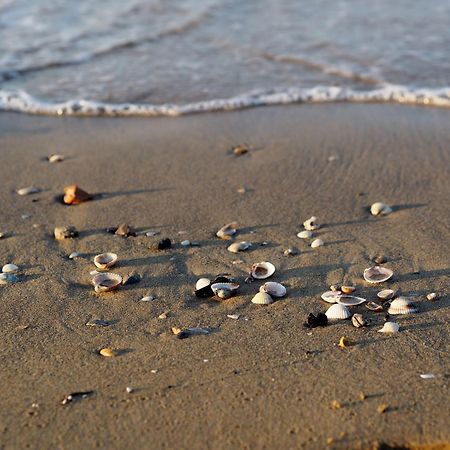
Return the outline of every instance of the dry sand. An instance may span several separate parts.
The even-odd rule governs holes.
[[[331,448],[449,447],[449,335],[450,110],[380,105],[302,105],[168,119],[87,119],[38,117],[1,113],[0,118],[0,231],[10,233],[0,241],[0,265],[12,261],[23,269],[20,283],[0,287],[1,390],[0,449],[29,448],[61,449],[110,448],[312,449]],[[378,289],[364,282],[361,274],[375,254],[385,254],[395,275],[386,286],[416,297],[421,313],[397,318],[402,330],[393,336],[377,333],[385,318],[358,307],[372,321],[369,327],[357,330],[347,321],[308,331],[303,325],[308,313],[327,310],[319,295],[332,283],[355,283],[360,294],[373,300]],[[249,302],[261,283],[242,285],[238,296],[223,302],[197,299],[192,294],[197,277],[228,271],[242,282],[251,263],[267,260],[278,268],[272,279],[288,286],[288,296],[265,308]],[[89,280],[93,255],[108,250],[119,254],[118,274],[140,273],[142,281],[113,293],[95,295]],[[236,256],[226,250],[228,243],[214,237],[219,226],[236,219],[241,227],[238,239],[253,241],[254,249]],[[93,202],[67,207],[53,201],[64,185],[76,182],[89,192],[108,194]],[[327,245],[314,250],[296,236],[302,222],[314,214],[324,226],[317,233]],[[160,236],[124,239],[105,233],[104,229],[125,222],[141,229],[160,230]],[[212,334],[180,340],[169,334],[170,326],[212,328]],[[79,228],[80,238],[57,243],[51,236],[53,227],[70,224]],[[367,208],[377,200],[395,206],[388,217],[371,217]],[[152,254],[147,247],[165,236],[176,242],[173,249]],[[91,397],[63,406],[60,401],[70,392],[95,390]],[[40,194],[20,198],[14,191],[29,184],[44,189]],[[238,158],[227,150],[246,141],[254,150]],[[84,324],[93,317],[113,321],[107,328],[88,327]],[[120,351],[115,358],[102,358],[97,351],[106,345]],[[67,159],[52,165],[43,159],[50,153],[63,153]],[[355,344],[344,351],[336,344],[343,335]],[[183,238],[200,242],[200,247],[182,248],[179,243]],[[282,252],[293,245],[300,250],[299,256],[285,257]],[[442,297],[431,303],[422,296],[437,291]],[[152,303],[138,301],[146,293],[157,297]],[[75,250],[84,256],[71,261],[66,257]],[[385,413],[376,412],[380,404],[390,405]],[[239,321],[226,318],[231,313],[241,314]],[[421,379],[423,373],[434,373],[435,379]],[[167,319],[157,318],[163,312],[170,312]],[[337,410],[330,407],[333,401],[341,403]]]

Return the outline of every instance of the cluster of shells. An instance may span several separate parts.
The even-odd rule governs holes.
[[[112,291],[118,289],[121,284],[122,284],[123,280],[121,275],[114,273],[107,272],[103,273],[96,273],[92,279],[92,283],[94,287],[95,292],[100,293]],[[118,259],[117,254],[110,252],[104,253],[95,256],[93,261],[98,271],[106,271],[113,267],[117,263]]]
[[[314,239],[314,233],[312,232],[318,229],[322,226],[317,222],[317,216],[313,216],[303,222],[304,230],[297,233],[297,237],[301,239],[312,239],[314,240],[310,243],[311,248],[316,248],[320,247],[324,245],[324,241],[319,238]]]

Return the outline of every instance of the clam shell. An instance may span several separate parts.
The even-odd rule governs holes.
[[[378,332],[385,333],[395,333],[399,331],[399,324],[394,322],[385,322],[385,324],[383,326]]]
[[[418,311],[412,300],[406,297],[400,297],[392,301],[388,310],[388,313],[393,315],[404,314],[416,313]]]
[[[231,297],[235,295],[238,288],[239,288],[239,284],[235,283],[215,283],[211,285],[211,288],[214,294],[218,297],[222,299],[226,299]]]
[[[196,290],[198,290],[210,285],[211,284],[211,280],[207,278],[201,278],[199,279],[198,279],[195,286]]]
[[[297,237],[301,239],[309,239],[313,237],[313,235],[312,231],[308,230],[304,230],[298,233],[297,232]]]
[[[356,306],[366,302],[366,299],[360,297],[349,295],[342,295],[337,298],[337,299],[336,303],[347,306]]]
[[[237,253],[241,251],[244,251],[250,248],[252,244],[251,243],[246,241],[241,241],[243,242],[236,242],[232,243],[227,249],[229,249],[227,250],[233,253]]]
[[[265,262],[263,262],[257,263],[252,266],[251,271],[251,276],[256,279],[264,279],[268,278],[273,275],[275,271],[275,267],[272,263],[263,261]]]
[[[285,296],[286,294],[286,289],[282,284],[275,282],[266,282],[265,284],[260,287],[260,292],[265,292],[269,294],[270,296],[279,298]]]
[[[324,245],[324,241],[321,239],[315,239],[311,244],[311,248],[316,248],[320,247]]]
[[[346,294],[350,294],[354,292],[357,289],[353,286],[342,286],[341,289],[342,293]]]
[[[370,283],[380,283],[386,281],[392,277],[393,271],[387,268],[379,266],[374,266],[369,268],[365,269],[363,275],[365,280]]]
[[[342,295],[342,293],[338,291],[325,291],[321,296],[322,300],[326,301],[328,303],[337,303],[337,299]]]
[[[220,229],[217,231],[216,236],[222,239],[226,239],[227,240],[231,239],[231,237],[235,235],[237,231],[238,223],[236,222],[232,222],[230,223],[225,225]]]
[[[256,304],[267,305],[273,303],[273,299],[272,298],[268,293],[264,292],[259,292],[251,299],[252,303]]]
[[[377,293],[377,297],[383,300],[389,300],[393,298],[395,294],[395,291],[390,289],[387,289],[380,291]]]
[[[102,270],[106,270],[113,266],[114,266],[118,259],[118,258],[117,254],[108,252],[109,253],[103,253],[95,256],[94,259],[94,263],[96,267]]]
[[[375,216],[382,215],[386,215],[391,213],[392,212],[392,208],[388,205],[384,203],[380,202],[375,202],[377,203],[372,204],[370,210],[371,214]]]
[[[347,319],[352,316],[351,315],[350,311],[345,305],[337,304],[333,304],[325,313],[328,319],[331,320],[340,320]]]
[[[317,221],[317,218],[314,216],[313,216],[307,220],[303,223],[304,228],[309,231],[313,231],[321,227],[320,226],[316,221]]]
[[[13,273],[18,271],[19,269],[20,268],[16,265],[11,263],[4,265],[2,269],[2,273]]]
[[[360,328],[366,325],[366,322],[362,314],[355,313],[352,317],[351,319],[352,323],[356,328]]]
[[[100,293],[101,292],[105,292],[110,291],[116,289],[120,286],[122,282],[122,278],[120,275],[112,273],[106,273],[102,274],[95,275],[92,281],[96,292]]]
[[[380,305],[376,303],[371,301],[366,304],[365,307],[371,311],[379,312],[383,310],[383,307]]]
[[[48,161],[51,163],[60,162],[64,160],[64,156],[59,154],[53,154],[48,156]]]
[[[31,186],[29,187],[22,188],[17,190],[17,194],[23,196],[38,193],[42,190],[41,189],[34,187]]]

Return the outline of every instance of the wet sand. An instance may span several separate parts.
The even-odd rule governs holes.
[[[307,448],[450,448],[449,356],[450,136],[450,110],[382,105],[342,105],[278,107],[168,119],[51,118],[0,113],[0,232],[8,233],[0,242],[0,265],[12,262],[22,267],[21,282],[0,287],[1,383],[0,448],[221,448]],[[395,277],[382,285],[416,297],[420,313],[396,318],[402,329],[395,335],[378,334],[385,317],[357,307],[372,323],[359,330],[346,321],[311,330],[303,327],[307,314],[326,311],[327,305],[319,297],[333,283],[356,284],[359,294],[374,301],[378,287],[363,282],[362,273],[376,254],[385,254]],[[93,255],[106,251],[116,251],[120,259],[115,273],[141,275],[143,280],[112,293],[96,295],[90,284]],[[250,300],[262,282],[242,283],[252,262],[271,261],[277,269],[272,279],[287,285],[288,295],[268,307],[253,305]],[[196,298],[192,293],[197,278],[227,272],[242,282],[238,296],[222,302]],[[240,224],[238,239],[253,242],[252,250],[235,255],[225,250],[229,243],[214,236],[223,224],[235,220]],[[64,206],[53,200],[71,182],[103,197],[78,206]],[[315,214],[323,226],[317,233],[326,245],[314,250],[296,236],[303,221]],[[103,230],[121,223],[161,232],[158,236],[116,237]],[[211,334],[178,340],[169,331],[171,327],[209,327]],[[54,226],[73,225],[81,232],[79,238],[58,242],[51,237]],[[371,217],[367,208],[377,200],[393,205],[394,212],[387,217]],[[173,239],[174,248],[156,253],[147,248],[165,236]],[[91,397],[62,406],[61,400],[71,392],[92,391]],[[39,194],[21,197],[13,191],[31,184],[44,190]],[[233,145],[245,142],[253,149],[238,158],[228,152]],[[109,327],[89,327],[84,324],[92,317],[112,321]],[[50,164],[44,158],[53,152],[67,155],[64,163]],[[118,350],[116,358],[104,358],[97,353],[103,346]],[[287,257],[282,254],[287,247],[298,247],[300,255]],[[431,291],[442,294],[440,300],[426,301],[423,296]],[[342,335],[354,344],[343,350],[337,345]],[[183,248],[180,240],[198,241],[201,246]],[[147,293],[157,297],[153,302],[139,302]],[[70,261],[67,256],[76,250],[84,256]],[[382,404],[389,405],[385,413],[376,412]],[[228,319],[226,314],[240,314],[239,320]],[[421,379],[424,373],[433,373],[434,379]],[[157,317],[167,311],[167,320]],[[335,400],[341,408],[330,407]]]

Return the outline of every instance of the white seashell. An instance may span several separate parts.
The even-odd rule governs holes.
[[[20,268],[16,265],[11,263],[4,265],[2,269],[2,273],[13,273],[18,271],[19,269]]]
[[[268,293],[264,292],[258,292],[253,298],[251,301],[255,304],[267,305],[273,303],[273,299],[272,298]]]
[[[149,296],[145,296],[140,299],[141,302],[150,302],[156,299],[157,298],[152,295],[147,295]]]
[[[390,289],[387,289],[380,291],[377,293],[377,297],[383,300],[389,300],[393,298],[395,294],[395,291]]]
[[[92,281],[95,290],[97,293],[110,291],[116,289],[120,286],[122,282],[122,278],[120,275],[112,273],[104,273],[95,275]]]
[[[238,288],[239,288],[239,284],[235,283],[215,283],[211,285],[212,292],[213,291],[216,296],[222,299],[226,299],[231,297],[235,295]]]
[[[393,271],[387,268],[379,266],[374,266],[367,269],[365,269],[363,275],[365,280],[370,283],[380,283],[386,281],[392,277]]]
[[[381,202],[377,202],[373,204],[372,203],[370,210],[372,215],[376,216],[381,215],[386,215],[391,213],[392,212],[392,208],[386,204],[385,204]]]
[[[284,256],[294,256],[298,254],[299,254],[299,252],[296,248],[292,248],[292,247],[287,249],[283,252]]]
[[[312,231],[308,230],[304,230],[298,233],[297,232],[297,237],[301,239],[309,239],[313,237],[313,235]]]
[[[318,219],[314,216],[313,216],[307,220],[303,223],[304,228],[309,231],[313,231],[321,227],[320,226],[316,221]]]
[[[0,273],[0,285],[2,285],[11,284],[19,281],[19,279],[16,275],[8,273]]]
[[[81,256],[81,253],[77,252],[72,252],[68,257],[69,259],[73,259]]]
[[[385,333],[395,333],[399,331],[399,324],[394,322],[385,322],[384,326],[379,330],[378,331],[378,332]]]
[[[264,279],[268,278],[273,275],[275,271],[275,267],[272,263],[263,261],[265,262],[263,262],[257,263],[252,266],[251,271],[251,276],[256,279]]]
[[[339,304],[333,304],[325,313],[328,319],[331,320],[342,320],[347,319],[352,316],[351,315],[350,311],[346,306]]]
[[[436,376],[432,373],[427,373],[423,374],[420,374],[420,377],[423,379],[434,379],[435,377]]]
[[[240,317],[240,315],[238,314],[229,314],[231,315],[227,315],[227,317],[234,320],[238,320]]]
[[[94,258],[94,263],[96,267],[102,270],[106,270],[114,266],[118,259],[118,258],[117,254],[113,253],[101,253],[103,254],[96,255]]]
[[[365,326],[366,324],[366,322],[362,314],[354,313],[351,320],[353,325],[357,328],[360,328]]]
[[[233,253],[237,253],[240,251],[244,251],[250,248],[252,244],[251,243],[246,241],[241,241],[243,242],[236,242],[232,243],[227,249],[229,249],[227,250]]]
[[[311,244],[311,248],[316,248],[320,247],[324,245],[324,241],[321,239],[315,239]]]
[[[431,301],[433,300],[437,300],[439,298],[438,294],[433,292],[434,293],[431,293],[427,294],[426,298]]]
[[[322,300],[323,300],[329,303],[337,303],[337,299],[343,294],[339,291],[325,291],[321,296]]]
[[[415,313],[418,311],[412,300],[406,297],[400,297],[392,301],[388,310],[388,314],[396,315],[399,314],[406,314]]]
[[[207,278],[201,278],[197,280],[195,288],[197,289],[195,290],[199,290],[205,287],[210,285],[211,284],[211,280]]]
[[[188,240],[184,240],[180,243],[183,247],[187,247],[191,245],[191,242]]]
[[[360,297],[349,295],[342,295],[337,298],[337,299],[336,303],[347,306],[356,306],[366,302],[366,299]]]
[[[65,157],[63,155],[57,154],[53,154],[49,156],[48,157],[48,161],[51,163],[59,162],[63,161]]]
[[[231,237],[235,235],[237,231],[238,223],[236,222],[231,222],[231,223],[224,225],[216,234],[216,236],[222,239],[227,239],[227,240],[231,239]]]
[[[20,188],[22,189],[17,190],[17,194],[24,196],[41,192],[41,189],[30,186],[31,187]]]
[[[282,284],[275,282],[266,282],[265,284],[260,287],[259,291],[261,292],[265,292],[272,296],[273,297],[278,297],[278,298],[282,297],[287,294],[286,293],[286,289]]]

